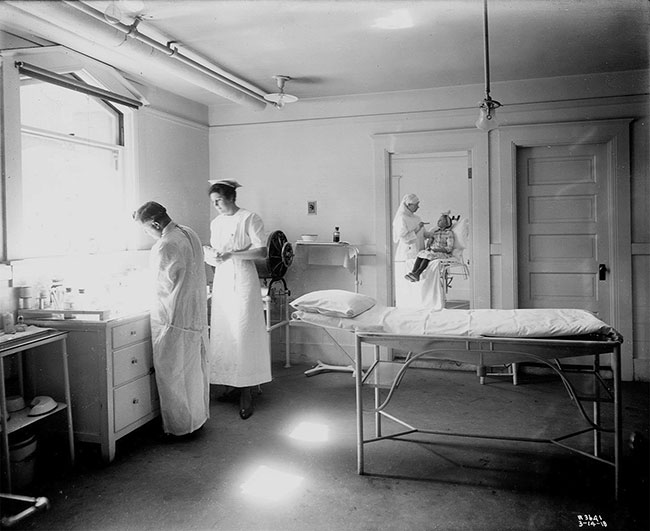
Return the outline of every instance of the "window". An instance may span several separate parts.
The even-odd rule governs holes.
[[[99,98],[35,79],[26,78],[21,80],[20,97],[22,158],[21,229],[20,253],[22,257],[37,257],[126,250],[131,232],[129,211],[132,185],[127,177],[125,157],[124,127],[127,110]]]

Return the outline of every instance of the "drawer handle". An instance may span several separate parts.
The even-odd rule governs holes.
[[[137,364],[138,362],[137,358],[133,358],[131,361],[132,364]]]
[[[132,402],[134,405],[139,403],[139,399],[135,398],[134,398]]]

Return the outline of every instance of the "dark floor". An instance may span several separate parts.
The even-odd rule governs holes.
[[[274,382],[264,385],[252,418],[240,420],[237,405],[212,401],[211,418],[196,438],[171,444],[162,442],[155,422],[120,440],[116,460],[108,466],[100,465],[94,445],[78,445],[78,463],[74,470],[64,469],[62,456],[49,466],[39,456],[37,478],[25,493],[49,498],[52,508],[25,519],[14,528],[37,530],[182,530],[186,529],[251,530],[456,530],[557,530],[602,527],[584,524],[586,517],[602,519],[608,529],[648,529],[648,463],[629,449],[627,441],[633,430],[648,436],[649,384],[624,383],[625,480],[619,504],[613,501],[613,468],[550,444],[426,436],[435,443],[382,441],[366,445],[366,476],[356,474],[356,442],[354,381],[349,373],[327,373],[305,378],[303,365],[290,368],[274,367]],[[446,430],[547,438],[584,425],[557,378],[529,373],[516,388],[506,379],[492,379],[482,387],[472,372],[421,369],[410,371],[399,388],[392,410],[411,423],[433,427],[434,417],[425,418],[423,412],[435,413],[435,421]],[[278,499],[262,499],[243,492],[242,485],[259,469],[302,477],[300,484],[286,494],[281,479],[272,479],[270,493]],[[302,421],[327,425],[329,437],[326,442],[299,442],[288,435]],[[253,485],[262,487],[265,481],[258,476]],[[605,454],[611,450],[611,442],[604,443]],[[577,440],[586,449],[588,441]],[[223,390],[215,387],[214,397]]]

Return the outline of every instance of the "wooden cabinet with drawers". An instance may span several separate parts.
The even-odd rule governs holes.
[[[68,345],[70,384],[75,437],[79,441],[100,444],[103,459],[109,463],[115,456],[116,441],[159,415],[159,400],[154,376],[150,324],[148,313],[100,321],[87,321],[74,319],[38,321],[30,320],[32,324],[68,331]]]

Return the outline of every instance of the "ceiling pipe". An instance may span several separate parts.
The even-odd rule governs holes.
[[[136,75],[146,75],[147,69],[155,68],[239,104],[246,105],[258,110],[265,108],[267,104],[263,98],[225,83],[218,74],[210,72],[205,66],[199,69],[184,62],[171,60],[169,47],[165,52],[142,41],[128,38],[125,33],[76,9],[62,2],[30,2],[5,0],[0,3],[0,14],[6,26],[14,25],[31,33],[89,56],[113,66],[120,57],[122,62],[116,67]]]
[[[122,32],[129,37],[143,42],[167,55],[196,69],[212,77],[225,84],[243,92],[261,101],[266,101],[264,97],[265,93],[230,74],[215,66],[208,67],[184,55],[179,51],[177,46],[172,48],[171,44],[175,41],[168,41],[165,45],[139,31],[138,27],[142,21],[139,17],[135,17],[133,24],[129,25],[123,23],[119,21],[112,22],[108,22],[104,13],[84,3],[77,0],[73,1],[68,0],[64,0],[65,3],[87,14],[103,23],[115,28]]]

